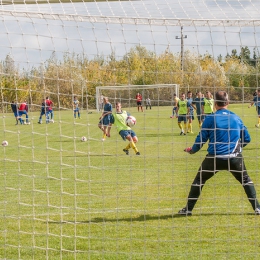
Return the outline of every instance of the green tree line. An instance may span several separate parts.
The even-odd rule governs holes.
[[[228,90],[232,100],[248,100],[252,98],[252,94],[259,85],[259,75],[260,69],[259,56],[254,48],[252,56],[248,47],[242,47],[239,54],[235,49],[224,57],[220,55],[216,58],[207,53],[202,55],[196,54],[189,51],[185,51],[183,57],[178,53],[173,53],[167,50],[160,54],[147,50],[144,46],[136,46],[127,53],[120,59],[117,59],[114,52],[107,58],[99,56],[94,59],[90,60],[82,55],[64,55],[62,61],[56,58],[55,53],[46,61],[44,66],[36,67],[32,68],[29,72],[19,70],[11,57],[7,55],[5,60],[1,62],[0,66],[1,76],[1,94],[2,104],[15,100],[19,102],[25,99],[30,103],[40,105],[43,98],[50,95],[57,107],[66,109],[71,107],[73,95],[81,96],[85,107],[94,108],[96,103],[95,98],[95,90],[97,86],[139,85],[162,84],[180,84],[180,91],[186,92],[188,89],[196,91],[202,91],[218,89]]]

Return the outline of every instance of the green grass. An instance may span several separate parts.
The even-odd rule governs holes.
[[[170,119],[171,107],[154,108],[137,113],[136,107],[129,110],[137,119],[137,124],[134,129],[139,139],[137,146],[142,156],[135,156],[132,150],[127,157],[122,150],[126,144],[113,128],[111,138],[101,143],[102,134],[97,126],[99,114],[94,111],[90,114],[83,110],[81,120],[74,120],[71,111],[55,112],[55,124],[37,124],[38,113],[30,113],[31,125],[15,126],[13,114],[4,114],[1,120],[0,140],[8,140],[9,146],[2,149],[0,163],[1,184],[0,195],[0,259],[152,259],[259,259],[260,236],[259,231],[260,217],[255,216],[245,195],[242,188],[228,172],[220,172],[206,184],[201,197],[197,204],[192,217],[180,217],[176,215],[177,211],[184,206],[190,185],[206,153],[207,145],[198,154],[190,155],[183,152],[184,148],[193,144],[196,135],[179,136],[179,130],[176,119]],[[254,127],[256,120],[256,113],[254,109],[249,110],[246,105],[233,105],[229,108],[240,115],[247,126],[253,140],[244,150],[244,155],[249,174],[255,183],[258,194],[260,194],[259,130]],[[199,132],[197,120],[193,122],[195,134]],[[83,135],[89,139],[86,143],[79,140]]]

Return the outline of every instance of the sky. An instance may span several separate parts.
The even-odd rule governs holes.
[[[89,59],[101,56],[105,58],[114,52],[117,58],[121,58],[135,46],[140,45],[158,54],[168,50],[178,54],[181,49],[181,26],[183,26],[183,35],[188,35],[184,40],[184,50],[189,50],[196,53],[203,54],[208,53],[215,57],[220,54],[224,56],[233,49],[240,50],[241,47],[247,46],[252,50],[260,44],[260,24],[259,20],[260,6],[260,0],[151,0],[143,1],[92,2],[80,3],[36,4],[13,4],[0,6],[0,13],[2,17],[0,24],[1,28],[0,35],[0,59],[4,60],[6,55],[10,55],[19,67],[27,69],[44,65],[54,51],[57,58],[61,60],[65,53],[83,55]]]

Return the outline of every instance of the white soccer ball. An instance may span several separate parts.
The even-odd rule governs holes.
[[[7,145],[8,147],[8,140],[7,142],[6,140],[2,142],[2,146],[6,147]]]
[[[86,142],[87,140],[88,139],[84,136],[82,136],[81,139],[82,142]]]
[[[52,119],[48,121],[51,123],[54,123],[54,120]]]
[[[133,116],[128,116],[126,120],[126,124],[130,127],[132,127],[136,125],[136,118]]]

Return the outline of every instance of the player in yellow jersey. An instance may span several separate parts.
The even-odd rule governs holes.
[[[178,125],[181,130],[180,135],[186,135],[187,131],[187,117],[190,111],[189,106],[189,104],[184,93],[182,93],[181,96],[180,100],[178,101],[177,108],[177,112],[176,110],[178,117]],[[184,126],[182,126],[182,121],[184,122]]]
[[[202,111],[204,116],[204,120],[206,116],[215,112],[214,103],[214,98],[213,100],[211,92],[207,91],[206,92],[206,96],[203,101],[202,104]]]
[[[129,150],[131,147],[134,151],[136,155],[140,155],[140,153],[137,148],[136,145],[136,144],[138,141],[138,139],[134,131],[126,124],[126,120],[129,115],[127,112],[122,110],[121,104],[122,103],[118,102],[116,104],[116,113],[113,113],[111,117],[111,124],[114,124],[116,127],[119,134],[125,142],[127,139],[129,142],[125,148],[123,150],[126,154],[127,155],[129,154]]]

